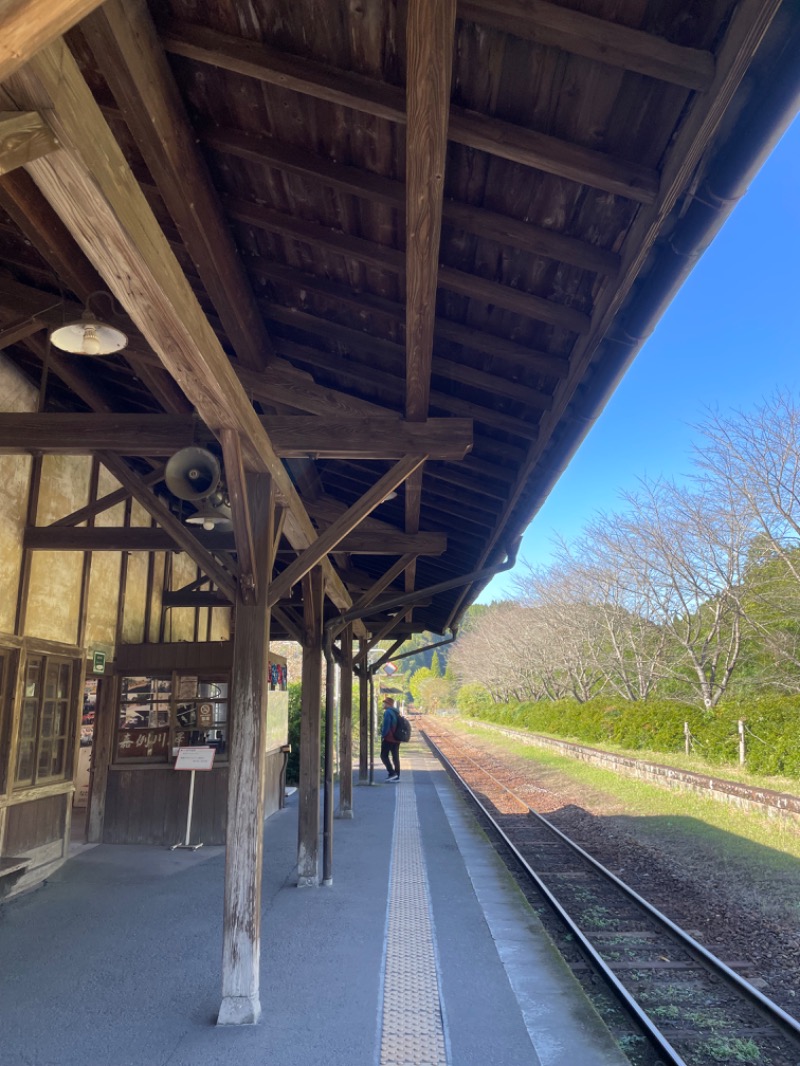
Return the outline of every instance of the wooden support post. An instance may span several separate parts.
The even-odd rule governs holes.
[[[99,680],[95,714],[95,723],[91,763],[86,834],[86,843],[102,843],[109,766],[112,761],[114,728],[116,709],[116,682],[112,676],[105,676]]]
[[[272,478],[264,474],[248,477],[249,506],[259,558],[260,592],[254,603],[247,604],[237,593],[232,679],[232,731],[229,750],[228,809],[223,936],[222,1000],[217,1025],[257,1024],[261,1013],[259,986],[261,893],[264,805],[264,787],[270,612],[267,601],[272,564],[271,548],[274,505]]]
[[[322,629],[324,582],[322,571],[317,567],[303,579],[304,633],[301,684],[301,725],[299,779],[298,842],[298,887],[319,886],[320,780]]]
[[[369,740],[370,734],[369,693],[369,684],[367,658],[368,650],[368,642],[362,639],[359,643],[359,656],[361,660],[361,667],[359,675],[359,728],[360,732],[359,755],[359,784],[364,785],[368,783],[369,777]]]
[[[352,627],[348,625],[342,633],[341,638],[340,716],[339,740],[340,744],[339,757],[340,776],[339,797],[339,805],[336,813],[339,818],[349,819],[353,817],[352,690],[353,675],[352,650]],[[362,749],[365,737],[362,731]]]

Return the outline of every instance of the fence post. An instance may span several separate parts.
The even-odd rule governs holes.
[[[741,718],[738,722],[739,746],[739,762],[742,767],[745,763],[746,752],[745,747],[745,722]]]
[[[689,725],[688,721],[684,721],[685,754],[688,756],[690,755],[690,745],[691,737]]]

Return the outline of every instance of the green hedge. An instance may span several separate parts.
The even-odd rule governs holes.
[[[754,773],[800,776],[800,696],[765,694],[756,697],[729,699],[708,712],[673,700],[656,699],[638,702],[599,697],[585,703],[569,700],[514,704],[477,705],[470,716],[483,720],[597,746],[608,742],[633,751],[640,750],[675,752],[684,750],[684,723],[689,722],[694,752],[715,764],[738,764],[738,720],[744,719],[746,732],[746,767]]]

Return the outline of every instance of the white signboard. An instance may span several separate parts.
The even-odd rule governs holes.
[[[174,770],[208,771],[212,769],[217,748],[209,747],[180,747],[174,766]]]

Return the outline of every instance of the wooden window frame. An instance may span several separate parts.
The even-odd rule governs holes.
[[[180,725],[177,718],[179,704],[190,702],[215,702],[216,698],[204,697],[182,698],[180,694],[181,678],[195,678],[212,684],[217,683],[227,685],[227,694],[224,699],[227,709],[227,718],[225,726],[225,749],[215,758],[215,764],[227,765],[232,725],[231,679],[229,671],[215,669],[205,671],[192,667],[185,667],[171,671],[161,670],[143,671],[137,674],[122,672],[115,676],[114,709],[114,729],[111,765],[117,769],[155,767],[161,768],[173,766],[176,735],[192,728]],[[154,756],[130,756],[122,758],[119,754],[120,735],[122,731],[120,719],[120,710],[122,706],[122,678],[135,676],[144,677],[154,681],[171,680],[169,699],[162,702],[169,707],[167,748],[165,753]],[[152,726],[151,729],[162,729],[164,726]]]
[[[83,659],[70,651],[59,652],[29,647],[18,664],[18,683],[19,689],[17,713],[14,725],[13,766],[9,768],[9,791],[13,793],[46,788],[73,781],[78,713],[78,691],[83,682]],[[44,739],[43,729],[47,702],[64,703],[63,729],[57,735],[63,739],[62,769],[57,774],[41,775],[39,767]],[[22,749],[22,730],[26,701],[37,699],[33,744],[32,771],[30,778],[19,779],[20,754]],[[51,665],[68,666],[69,674],[66,696],[48,698],[46,689],[48,670]],[[37,696],[26,696],[29,665],[36,660],[41,662]]]

